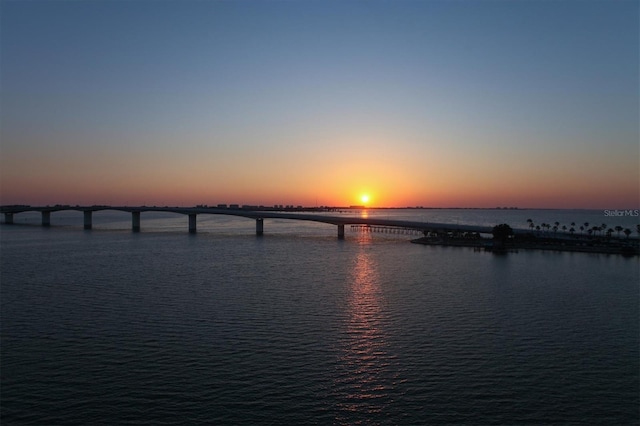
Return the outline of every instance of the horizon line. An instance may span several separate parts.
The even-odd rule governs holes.
[[[245,204],[238,204],[234,203],[213,205],[203,204],[190,205],[148,204],[74,204],[67,203],[63,204],[44,204],[40,205],[28,204],[15,204],[0,204],[0,208],[17,207],[37,207],[42,208],[49,207],[53,208],[58,207],[79,207],[83,208],[98,207],[183,207],[195,207],[217,209],[241,209],[249,210],[266,209],[273,210],[326,209],[359,210],[385,210],[397,209],[418,210],[422,209],[427,210],[585,210],[616,211],[640,211],[640,207],[622,208],[624,207],[606,208],[584,207],[529,207],[507,206],[483,207],[461,206],[447,206],[443,207],[418,205],[416,206],[404,206],[400,207],[384,206],[349,205],[350,206],[329,205],[311,206],[284,204],[265,205]]]

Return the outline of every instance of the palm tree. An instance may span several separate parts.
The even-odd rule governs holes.
[[[567,233],[566,232],[567,230],[567,226],[565,225],[564,225],[562,227],[563,232]]]
[[[623,228],[619,225],[614,228],[616,230],[618,234],[618,239],[620,236],[620,232],[623,231]]]
[[[629,237],[632,232],[629,228],[625,228],[627,229],[624,229],[623,233],[627,236],[628,239]]]
[[[571,227],[575,227],[576,226],[575,222],[571,222],[570,226],[571,224]]]
[[[611,238],[611,234],[615,231],[614,230],[613,228],[609,228],[606,232],[607,232],[607,236],[609,240]]]
[[[584,230],[584,226],[580,226],[579,228],[581,232],[581,234],[582,234]]]
[[[570,234],[573,235],[575,231],[575,230],[572,226],[569,230]]]

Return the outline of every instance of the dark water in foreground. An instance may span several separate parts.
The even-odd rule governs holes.
[[[143,233],[131,234],[126,224],[83,231],[79,225],[44,228],[27,225],[1,225],[1,424],[359,424],[639,424],[639,260],[616,256],[545,252],[524,252],[502,256],[460,248],[432,247],[408,244],[408,237],[349,233],[345,241],[336,240],[333,226],[266,222],[264,238],[253,236],[253,223],[230,218],[211,219],[219,228],[190,235],[167,219],[146,228],[143,217]]]

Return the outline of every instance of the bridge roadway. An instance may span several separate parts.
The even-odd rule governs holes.
[[[197,214],[212,214],[238,216],[256,220],[256,235],[262,235],[264,231],[264,219],[281,219],[311,221],[325,223],[337,226],[338,230],[338,238],[344,238],[344,225],[362,225],[392,227],[432,232],[468,232],[486,234],[492,234],[492,227],[486,226],[465,225],[401,220],[378,218],[367,218],[344,215],[337,216],[320,214],[268,211],[220,208],[194,207],[150,207],[144,206],[138,207],[116,206],[46,206],[42,207],[24,206],[0,206],[0,213],[4,213],[4,224],[12,224],[15,214],[32,211],[41,212],[43,226],[51,226],[51,213],[61,211],[80,211],[84,213],[84,229],[92,229],[92,213],[104,210],[110,210],[127,212],[132,214],[132,231],[140,231],[141,213],[148,212],[169,212],[187,215],[189,219],[189,233],[196,233],[197,225],[196,220]],[[513,230],[517,233],[526,232],[525,230]]]

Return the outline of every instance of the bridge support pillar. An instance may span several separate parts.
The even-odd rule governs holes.
[[[338,239],[344,239],[345,234],[344,231],[344,226],[343,224],[339,224],[338,227]]]
[[[140,230],[140,212],[134,212],[136,211],[132,212],[132,231],[135,232],[139,232]]]
[[[5,224],[13,224],[13,213],[5,213]]]
[[[197,214],[189,214],[189,233],[195,234],[197,229],[196,224],[196,220]]]
[[[264,222],[263,218],[257,218],[256,221],[256,235],[258,236],[262,236],[263,234],[263,230]]]
[[[41,212],[42,218],[42,226],[46,227],[50,226],[50,212],[48,211],[43,211]]]
[[[84,228],[85,230],[89,230],[92,229],[92,211],[88,210],[90,211],[84,211]]]

